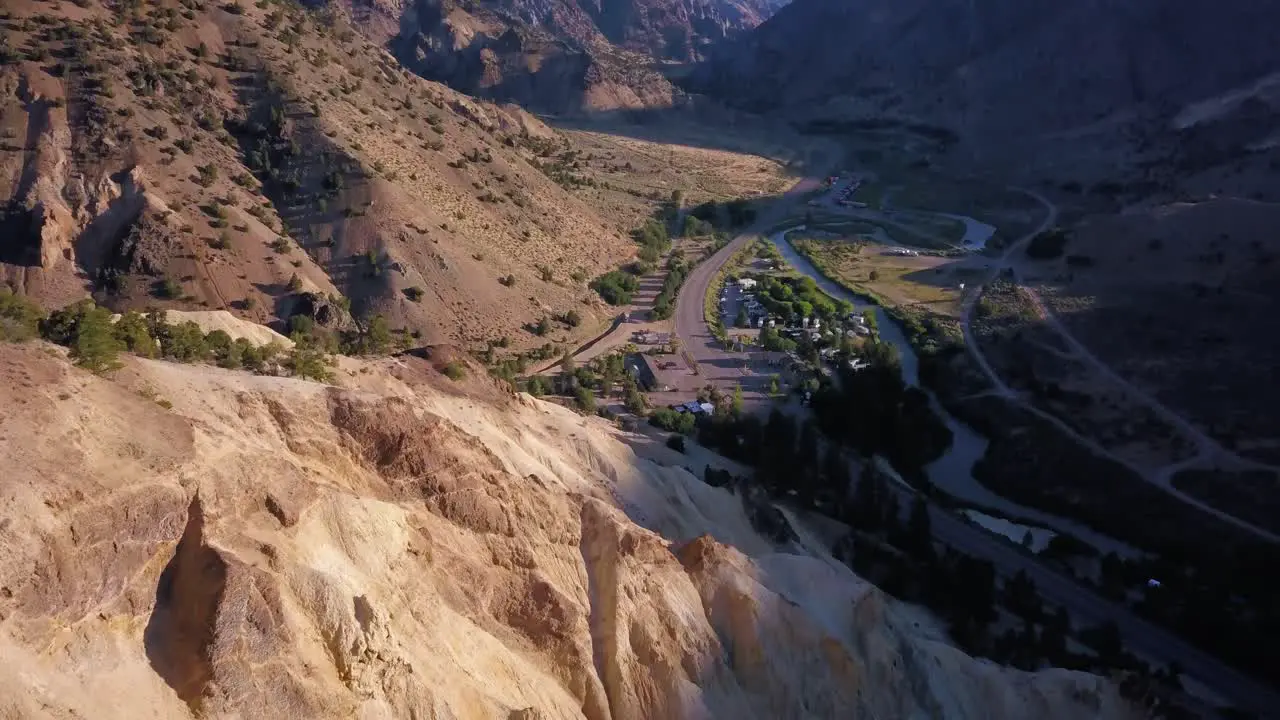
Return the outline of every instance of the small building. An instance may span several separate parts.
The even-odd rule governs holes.
[[[694,400],[683,403],[669,406],[678,413],[688,413],[696,415],[709,414],[713,414],[715,409],[714,405],[710,403],[705,403]]]
[[[737,281],[737,284],[744,290],[750,290],[755,288],[758,284],[756,280],[752,278],[742,278]]]
[[[641,344],[654,345],[666,345],[670,343],[671,337],[670,333],[662,333],[651,331],[647,331],[640,334],[639,339]]]
[[[625,357],[624,365],[628,373],[630,373],[640,387],[647,391],[653,391],[657,385],[657,377],[648,357],[638,353],[633,353]]]

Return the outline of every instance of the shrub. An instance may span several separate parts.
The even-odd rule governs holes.
[[[550,332],[551,328],[550,320],[545,315],[535,324],[526,326],[527,329],[535,335],[542,336]]]
[[[637,415],[643,415],[647,408],[644,396],[635,386],[630,386],[627,390],[624,402],[627,411]]]
[[[684,435],[674,434],[668,437],[666,441],[666,446],[683,454],[686,450]]]
[[[546,394],[549,390],[545,378],[536,375],[529,378],[526,382],[526,392],[535,397],[540,397]]]
[[[23,296],[18,295],[6,286],[0,286],[0,341],[20,342],[33,338],[38,334],[40,322],[44,319],[43,310]]]
[[[1027,256],[1034,259],[1052,259],[1061,256],[1064,251],[1068,239],[1065,231],[1060,228],[1052,228],[1036,235],[1025,248]]]
[[[575,389],[575,402],[579,410],[585,413],[594,413],[596,410],[596,399],[592,390],[586,386],[580,385]]]
[[[117,356],[123,345],[115,336],[109,309],[99,307],[91,300],[85,299],[54,313],[45,321],[44,334],[51,340],[67,346],[71,349],[71,356],[78,365],[96,373],[118,368]]]
[[[598,277],[591,284],[591,288],[597,292],[606,303],[616,306],[630,304],[634,293],[639,289],[639,281],[635,276],[615,269]]]
[[[575,310],[570,309],[562,317],[563,322],[570,327],[578,327],[581,323],[582,319],[579,313]]]
[[[421,288],[417,286],[413,286],[403,290],[404,294],[411,302],[420,303],[426,292]]]
[[[696,423],[696,418],[690,413],[681,413],[669,408],[657,408],[650,416],[650,423],[654,426],[667,431],[685,434],[693,433]]]
[[[171,278],[164,278],[157,286],[154,293],[159,297],[166,299],[175,299],[179,298],[183,295],[181,284]]]
[[[292,293],[299,293],[303,288],[303,284],[299,276],[294,272],[289,279],[287,285],[287,289]]]
[[[498,279],[499,283],[506,287],[513,287],[516,283],[516,277],[512,274],[509,274]]]
[[[217,180],[218,174],[218,170],[216,166],[211,163],[197,167],[198,176],[198,183],[202,186],[206,188],[210,186]]]
[[[131,310],[123,314],[115,324],[113,330],[114,335],[124,348],[130,352],[146,357],[154,357],[157,346],[155,339],[151,336],[146,318],[136,311]]]
[[[458,381],[462,379],[466,376],[466,369],[464,364],[456,360],[451,360],[444,366],[443,373],[450,379],[454,381]]]

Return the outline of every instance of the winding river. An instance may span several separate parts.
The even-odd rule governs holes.
[[[870,310],[875,314],[881,340],[891,343],[899,351],[903,379],[907,384],[921,388],[927,395],[932,408],[943,420],[952,433],[952,444],[942,457],[927,466],[926,471],[930,482],[940,490],[962,502],[999,511],[1034,525],[1039,525],[1073,535],[1104,552],[1113,551],[1122,556],[1132,556],[1140,554],[1135,548],[1073,521],[1012,502],[983,486],[972,474],[973,465],[985,454],[988,441],[971,428],[955,419],[940,403],[933,392],[920,384],[918,358],[902,329],[880,306],[870,302],[829,279],[816,269],[786,238],[787,234],[805,229],[804,224],[772,234],[769,239],[787,263],[797,271],[813,280],[819,288],[832,297],[850,302],[858,312]]]

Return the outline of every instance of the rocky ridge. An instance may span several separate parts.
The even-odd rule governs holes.
[[[0,670],[0,712],[7,717],[355,717],[560,718],[850,717],[1057,718],[1131,716],[1108,680],[1071,671],[1024,673],[973,660],[952,647],[915,611],[899,606],[818,549],[774,544],[753,531],[738,498],[654,457],[638,457],[612,425],[473,380],[452,384],[420,359],[343,360],[338,387],[134,358],[109,379],[75,369],[54,347],[0,344],[0,464],[17,472],[0,494],[0,644],[7,661]]]
[[[581,0],[418,0],[408,4],[375,4],[371,11],[352,6],[351,11],[375,38],[388,43],[402,62],[423,76],[446,83],[468,94],[518,102],[523,106],[557,112],[600,111],[669,107],[682,97],[654,65],[654,60],[690,61],[702,56],[711,46],[757,25],[783,3],[776,0],[632,0],[604,3]]]
[[[589,278],[624,261],[635,249],[621,229],[531,164],[533,141],[560,150],[557,134],[520,108],[479,101],[413,75],[359,34],[340,11],[292,6],[163,2],[131,6],[92,2],[59,5],[6,3],[0,34],[0,280],[52,307],[89,295],[114,308],[226,309],[256,321],[286,323],[303,291],[318,297],[344,298],[358,318],[381,313],[395,326],[415,330],[427,341],[474,342],[519,335],[522,325],[575,306],[586,318],[583,330],[610,313],[574,275]],[[564,268],[548,283],[541,266]]]

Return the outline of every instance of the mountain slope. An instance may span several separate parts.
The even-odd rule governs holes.
[[[572,308],[600,320],[609,313],[576,277],[590,277],[629,258],[635,246],[588,206],[530,163],[536,157],[525,145],[560,142],[548,128],[519,109],[482,103],[412,75],[354,31],[341,13],[274,4],[207,4],[188,1],[137,5],[6,3],[0,71],[0,203],[0,278],[49,304],[66,303],[90,291],[117,308],[143,306],[228,308],[253,319],[284,321],[297,310],[314,311],[318,297],[328,296],[360,317],[378,313],[432,341],[476,341],[510,335],[518,345],[544,341],[520,332],[521,325]],[[559,269],[548,281],[543,267]]]
[[[0,494],[0,645],[7,660],[0,669],[0,712],[7,717],[282,717],[639,718],[744,717],[1132,718],[1111,682],[1066,670],[1026,674],[970,659],[922,628],[920,619],[824,556],[773,544],[751,531],[741,500],[673,468],[634,456],[609,424],[526,398],[506,396],[480,381],[451,384],[419,360],[344,361],[338,387],[132,358],[111,380],[76,369],[49,347],[0,345],[0,462],[23,473]]]
[[[671,106],[679,95],[653,65],[654,59],[688,61],[701,56],[709,46],[759,24],[782,3],[777,0],[629,0],[603,3],[586,0],[416,0],[402,7],[398,4],[374,5],[371,9],[352,3],[349,10],[379,42],[388,42],[402,62],[420,74],[473,95],[515,101],[524,106],[556,111],[599,110]]]
[[[912,118],[948,129],[983,151],[994,152],[1021,142],[1083,134],[1122,135],[1141,129],[1152,115],[1165,120],[1184,105],[1217,95],[1280,70],[1280,47],[1274,42],[1275,10],[1261,3],[1239,0],[1211,4],[1154,0],[1120,3],[1103,0],[1070,3],[993,0],[932,0],[833,2],[829,0],[797,0],[745,37],[728,44],[696,73],[695,87],[759,110],[800,109],[811,117],[844,118],[894,116]]]

